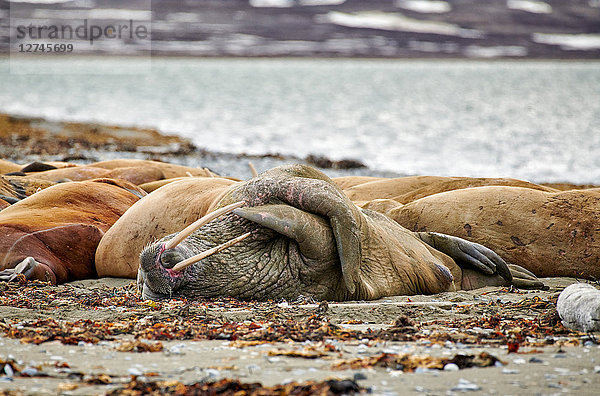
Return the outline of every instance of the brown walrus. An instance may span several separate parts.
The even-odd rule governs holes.
[[[532,188],[489,186],[450,191],[428,196],[403,205],[387,200],[377,200],[366,203],[362,206],[384,213],[408,229],[415,231],[432,231],[452,235],[485,245],[496,252],[508,262],[522,266],[538,276],[570,276],[600,279],[600,193],[596,189],[558,192],[547,192]]]
[[[91,181],[63,183],[45,189],[5,209],[0,212],[0,280],[11,280],[20,272],[29,279],[49,280],[54,283],[97,277],[97,271],[94,260],[96,248],[102,237],[112,224],[133,204],[145,195],[144,191],[125,181],[108,179],[100,179]]]
[[[277,167],[248,181],[231,185],[212,205],[216,210],[178,234],[165,237],[143,249],[139,260],[138,285],[144,298],[156,299],[182,296],[187,298],[225,296],[249,299],[297,298],[301,295],[330,300],[373,299],[393,295],[428,294],[492,284],[519,284],[531,286],[542,286],[533,276],[517,266],[508,267],[497,254],[481,245],[437,233],[414,233],[376,212],[360,209],[350,201],[331,179],[315,169],[302,165]],[[156,191],[133,207],[150,217],[174,220],[174,216],[149,200],[152,196],[175,184],[171,184]],[[177,199],[193,199],[194,192]],[[219,213],[222,217],[213,219]]]
[[[374,199],[391,199],[403,203],[407,203],[423,197],[447,191],[476,187],[489,186],[507,186],[520,187],[549,192],[557,192],[558,190],[545,186],[521,180],[509,178],[482,178],[460,177],[425,176],[412,176],[392,179],[382,179],[356,185],[344,189],[345,194],[354,202],[359,202],[370,201]]]
[[[137,185],[154,181],[164,179],[164,175],[158,167],[148,166],[126,167],[111,169],[107,169],[89,166],[77,166],[73,167],[69,167],[29,173],[24,177],[39,180],[44,180],[56,182],[68,180],[69,181],[82,181],[97,178],[121,179]]]
[[[53,185],[57,183],[49,181],[17,176],[0,176],[0,198],[1,198],[10,203],[15,203],[35,193]]]
[[[56,167],[57,163],[35,163],[35,169],[32,167],[25,177],[57,182],[66,180],[73,181],[78,181],[89,180],[95,178],[107,178],[124,180],[137,185],[178,177],[195,176],[213,177],[217,176],[207,169],[195,168],[149,160],[124,159],[106,161],[98,162],[87,165],[64,167],[66,166]],[[21,172],[28,171],[29,166],[22,169]]]
[[[21,170],[22,166],[18,164],[8,161],[1,159],[0,160],[0,174],[4,174],[13,172],[17,172]]]
[[[133,159],[117,159],[91,163],[93,164],[88,165],[97,168],[112,169],[130,167],[156,167],[160,169],[163,174],[165,179],[170,179],[178,177],[190,176],[211,177],[216,177],[218,175],[205,168],[196,168],[162,162],[157,161]]]

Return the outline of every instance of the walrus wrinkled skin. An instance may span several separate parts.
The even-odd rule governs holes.
[[[485,245],[496,252],[508,262],[522,266],[540,277],[562,276],[600,279],[600,193],[597,189],[550,192],[517,187],[498,187],[490,186],[444,192],[419,199],[404,205],[390,203],[388,199],[367,203],[368,208],[380,211],[410,230],[419,231],[433,231],[452,235]]]
[[[102,237],[112,224],[132,205],[144,195],[144,191],[129,183],[121,180],[100,179],[91,181],[64,183],[51,186],[20,201],[0,212],[0,280],[11,280],[18,274],[22,274],[28,279],[48,280],[55,284],[81,279],[93,278],[97,277],[94,259],[96,248]]]
[[[302,296],[331,300],[368,300],[393,295],[430,294],[488,284],[509,284],[513,279],[539,286],[535,278],[515,267],[509,269],[502,259],[489,249],[458,238],[432,233],[413,233],[379,213],[357,208],[327,176],[309,166],[295,165],[272,169],[247,182],[234,184],[214,207],[221,208],[241,200],[244,206],[205,225],[174,248],[168,250],[164,245],[174,237],[168,236],[146,247],[141,254],[138,275],[138,286],[144,299],[157,299],[175,297],[205,297],[228,296],[244,299],[262,300],[280,298],[293,299]],[[250,236],[237,244],[179,271],[172,269],[183,260],[248,232]]]

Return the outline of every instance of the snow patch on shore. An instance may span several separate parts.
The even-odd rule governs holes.
[[[303,6],[325,6],[340,5],[346,2],[346,0],[299,0],[299,4]]]
[[[64,3],[74,1],[72,0],[8,0],[9,2],[16,3],[23,3],[42,4],[47,4]]]
[[[120,9],[100,9],[78,10],[43,9],[37,9],[33,11],[31,18],[46,19],[76,19],[83,19],[130,20],[144,20],[149,21],[152,17],[152,12],[144,10]]]
[[[531,36],[533,41],[538,43],[552,45],[558,45],[565,50],[591,50],[600,49],[600,34],[557,34],[535,33]]]
[[[451,11],[451,6],[448,2],[444,1],[426,0],[395,0],[395,6],[401,8],[416,12],[425,13],[445,13]]]
[[[466,47],[463,52],[465,56],[473,58],[493,58],[509,56],[510,57],[521,57],[526,56],[528,52],[526,47],[518,46],[496,46],[486,47],[475,45],[471,45]]]
[[[525,0],[507,0],[507,6],[509,9],[522,11],[539,14],[548,14],[552,13],[553,9],[550,5],[546,3],[541,1]]]
[[[454,36],[469,38],[479,38],[483,37],[483,33],[477,30],[465,29],[457,25],[441,22],[421,20],[409,18],[399,13],[388,13],[376,11],[370,11],[351,13],[332,11],[325,15],[321,15],[316,18],[317,22],[325,22],[347,27],[377,29],[384,30],[434,34]]]
[[[263,8],[261,7],[282,8],[286,8],[293,7],[294,5],[294,1],[292,0],[250,0],[249,2],[252,7]]]

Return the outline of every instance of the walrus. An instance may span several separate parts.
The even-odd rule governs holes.
[[[78,165],[72,163],[60,161],[46,161],[42,162],[38,161],[33,162],[28,164],[21,168],[20,172],[24,173],[35,172],[39,172],[43,171],[56,169],[70,167],[74,167]]]
[[[340,177],[336,177],[332,178],[332,179],[340,189],[344,190],[352,187],[370,182],[381,180],[385,180],[386,179],[381,177],[365,176],[342,176]]]
[[[413,233],[380,213],[358,208],[328,176],[304,164],[274,168],[248,181],[232,185],[214,206],[215,210],[177,234],[166,236],[143,249],[139,258],[138,287],[144,299],[158,299],[176,297],[190,298],[227,296],[243,299],[262,300],[282,298],[293,299],[303,296],[329,300],[369,300],[394,295],[430,294],[491,284],[514,284],[537,287],[542,285],[532,274],[517,266],[508,266],[497,254],[483,246],[463,239],[431,232]]]
[[[153,242],[165,236],[176,232],[213,210],[221,197],[234,182],[225,178],[185,177],[167,184],[153,192],[131,206],[112,226],[105,234],[99,244],[95,257],[96,268],[99,276],[117,276],[131,278],[136,278],[139,262],[139,255],[143,248]]]
[[[20,165],[6,160],[0,159],[0,174],[4,174],[14,172],[21,171],[19,170],[23,167]]]
[[[515,187],[487,186],[450,191],[428,196],[403,205],[387,200],[372,201],[362,206],[380,211],[403,226],[414,231],[431,231],[452,235],[485,245],[496,252],[507,262],[520,265],[540,277],[562,276],[600,279],[600,226],[600,192],[596,189],[549,192],[529,188]]]
[[[27,173],[24,177],[34,178],[40,180],[45,180],[55,182],[64,180],[75,181],[83,181],[98,178],[103,178],[107,176],[110,171],[101,168],[86,166],[74,166],[76,167],[71,167],[51,169],[43,171],[39,171]]]
[[[117,159],[113,160],[102,161],[89,164],[89,166],[98,168],[111,169],[130,167],[156,167],[160,169],[163,174],[165,179],[170,179],[178,177],[190,176],[215,177],[218,175],[205,168],[196,168],[156,161],[133,159]]]
[[[147,183],[164,179],[164,176],[160,168],[156,166],[145,166],[123,167],[112,169],[108,169],[90,166],[76,166],[70,167],[58,168],[28,173],[25,177],[56,182],[68,180],[69,181],[82,181],[97,178],[119,179],[124,180],[136,185]]]
[[[548,192],[555,192],[559,191],[553,188],[517,179],[509,178],[483,178],[461,177],[426,176],[409,176],[407,177],[375,180],[370,182],[361,183],[343,189],[347,196],[354,202],[364,202],[376,199],[391,199],[401,203],[407,203],[423,197],[447,191],[476,187],[489,186],[508,186],[528,188]]]
[[[21,273],[28,279],[48,280],[55,284],[76,280],[98,277],[94,259],[96,248],[105,232],[126,210],[143,196],[145,192],[132,184],[121,180],[105,179],[98,179],[90,181],[63,183],[49,187],[26,198],[5,209],[0,212],[0,280],[11,280]]]
[[[15,203],[21,200],[57,183],[49,181],[31,178],[27,178],[18,176],[0,176],[0,197],[9,203]]]

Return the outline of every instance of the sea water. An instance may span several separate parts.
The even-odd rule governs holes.
[[[89,121],[128,126],[145,126],[191,138],[198,147],[221,152],[259,154],[272,153],[291,154],[301,157],[311,154],[323,155],[335,159],[350,158],[362,161],[372,169],[392,171],[401,174],[415,174],[518,178],[541,182],[564,181],[579,183],[600,183],[600,62],[522,61],[267,59],[153,58],[149,68],[145,59],[114,57],[75,57],[55,58],[38,56],[19,60],[0,57],[0,112],[59,120]],[[10,73],[9,63],[15,68],[27,73]]]

